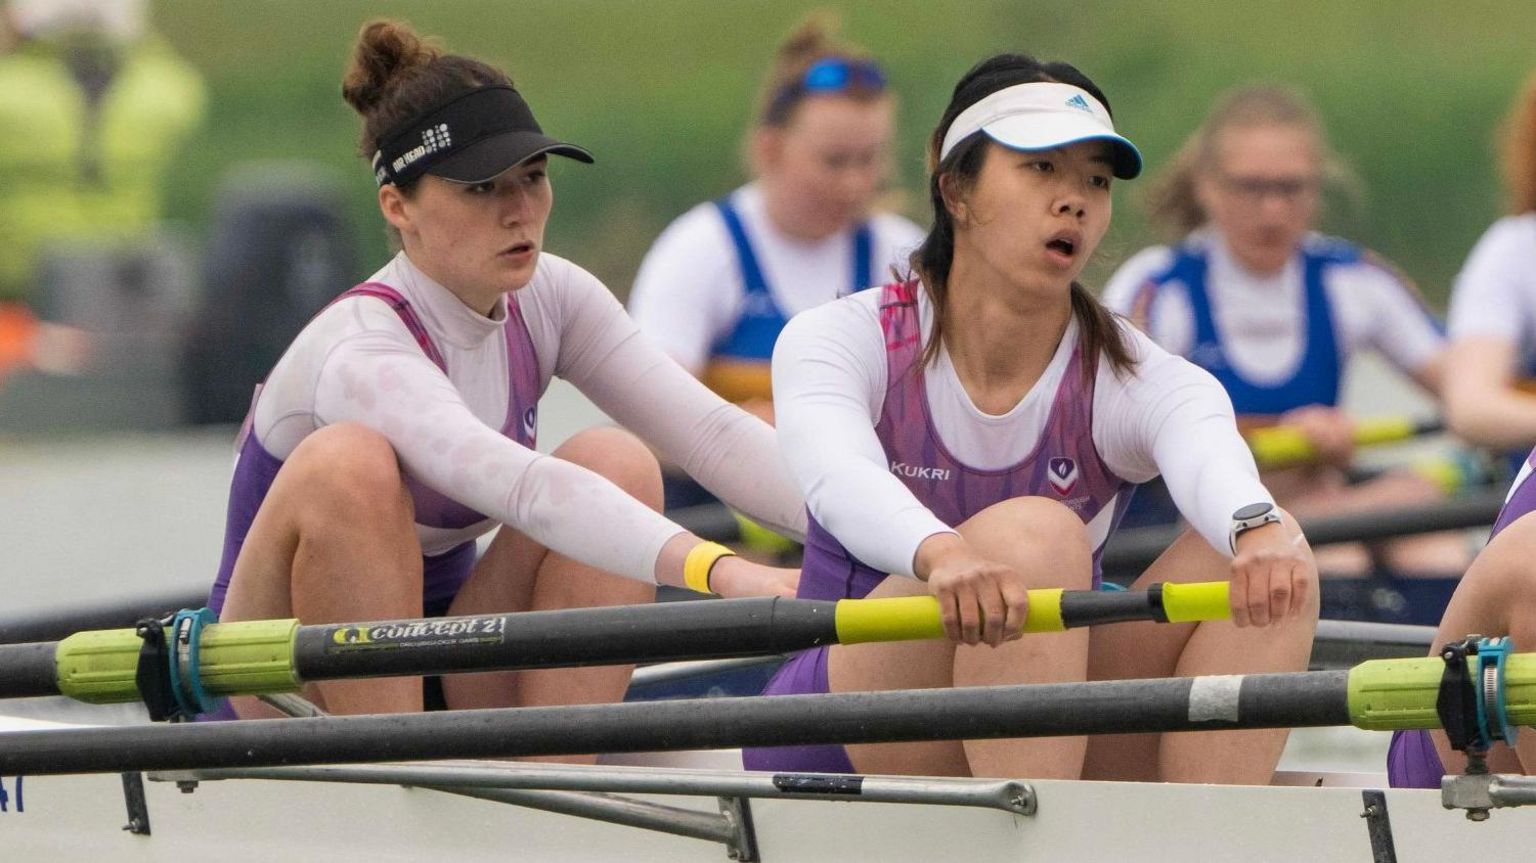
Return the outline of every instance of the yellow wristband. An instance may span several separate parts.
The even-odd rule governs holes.
[[[702,593],[713,593],[709,581],[710,573],[714,564],[723,557],[736,555],[734,551],[718,543],[705,541],[695,546],[687,553],[684,564],[684,585],[690,589]]]

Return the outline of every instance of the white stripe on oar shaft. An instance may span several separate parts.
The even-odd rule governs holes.
[[[1188,719],[1193,722],[1217,720],[1235,722],[1240,718],[1239,700],[1244,675],[1194,677],[1189,694]]]

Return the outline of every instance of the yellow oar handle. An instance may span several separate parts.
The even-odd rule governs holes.
[[[1229,582],[1169,583],[1162,585],[1163,606],[1169,622],[1187,622],[1229,619],[1231,615]]]
[[[1299,429],[1291,426],[1276,426],[1251,430],[1245,435],[1260,467],[1282,467],[1315,460],[1319,456],[1315,448]],[[1420,433],[1421,424],[1410,418],[1379,418],[1357,422],[1352,439],[1356,446],[1366,446],[1406,440]]]
[[[909,596],[873,599],[838,601],[835,622],[839,643],[845,644],[941,638],[945,636],[939,602],[934,596]],[[1059,607],[1063,589],[1030,590],[1024,632],[1046,632],[1064,630]]]
[[[1058,588],[1030,590],[1024,633],[1056,632],[1070,627],[1129,620],[1162,620],[1184,622],[1230,618],[1228,582],[1159,585],[1160,590],[1127,592],[1067,591]],[[938,600],[930,595],[874,599],[839,601],[834,615],[838,642],[844,644],[939,638],[945,637]]]

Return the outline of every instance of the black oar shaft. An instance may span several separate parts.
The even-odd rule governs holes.
[[[442,619],[299,627],[295,649],[295,670],[303,681],[507,669],[524,669],[768,655],[837,642],[834,602],[760,598],[717,602],[675,602],[650,605],[576,609]]]
[[[9,698],[39,697],[59,694],[55,662],[56,643],[49,642],[0,645],[0,697]]]
[[[1348,671],[1192,678],[638,703],[423,714],[142,726],[5,734],[0,750],[0,773],[25,775],[495,757],[722,748],[748,746],[900,741],[1338,725],[1351,722],[1347,702]]]
[[[1064,592],[1061,601],[1060,615],[1066,628],[1124,622],[1153,620],[1167,623],[1167,617],[1162,604],[1160,591],[1129,591],[1109,592],[1071,591]]]
[[[200,690],[216,695],[290,692],[306,681],[761,656],[827,645],[944,637],[940,605],[932,596],[909,596],[878,599],[831,601],[767,598],[572,609],[445,618],[301,626],[295,620],[231,622],[194,630],[184,616],[173,625],[176,648],[163,656],[148,656],[189,693]],[[90,703],[137,701],[147,647],[135,629],[82,632],[56,643],[0,646],[0,698],[62,693]],[[1159,585],[1123,594],[1048,589],[1032,590],[1024,629],[1031,632],[1130,620],[1191,621],[1225,618],[1230,612],[1226,582]],[[196,667],[197,681],[181,670]]]

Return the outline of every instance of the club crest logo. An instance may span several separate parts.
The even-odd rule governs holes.
[[[524,433],[531,438],[535,434],[537,426],[537,407],[529,407],[523,414],[522,420]]]
[[[1065,496],[1075,488],[1079,477],[1079,470],[1075,461],[1071,458],[1057,457],[1049,460],[1047,467],[1047,478],[1052,488],[1058,495]]]

